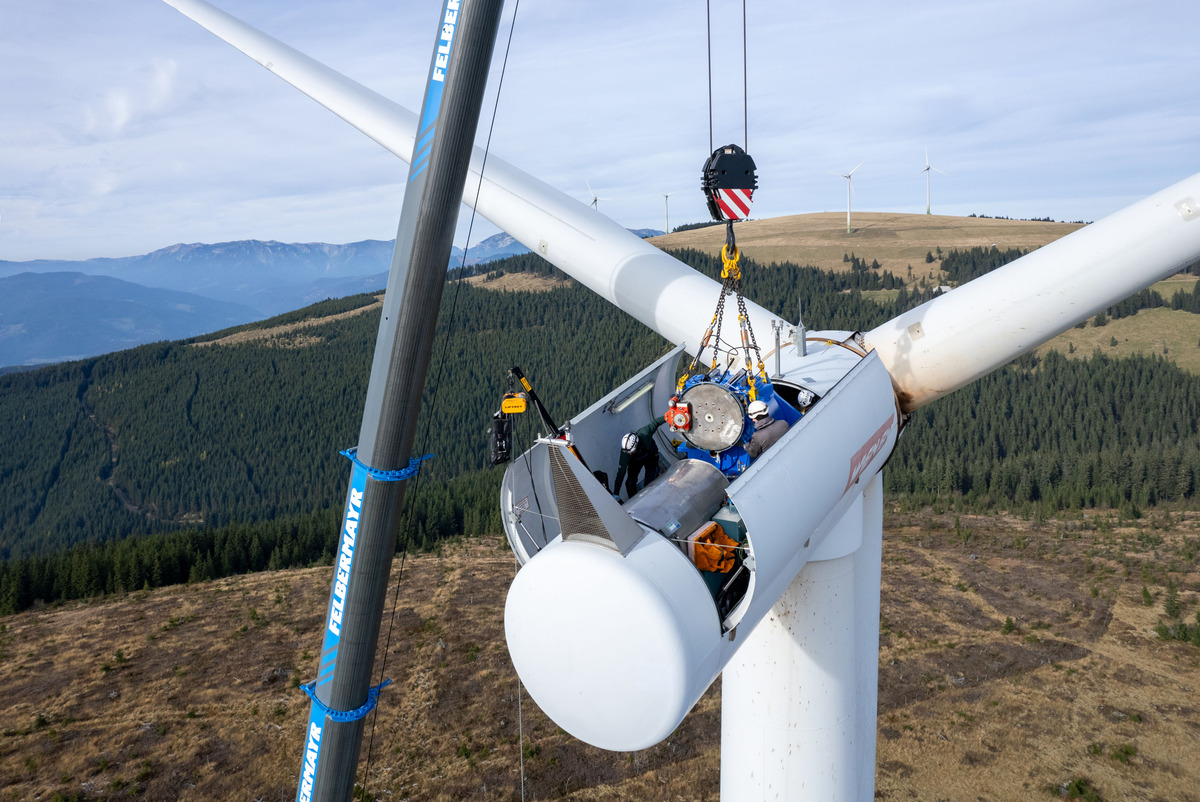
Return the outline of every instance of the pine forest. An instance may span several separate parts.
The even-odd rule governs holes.
[[[270,320],[186,341],[154,344],[103,356],[0,377],[0,615],[29,605],[331,560],[350,465],[338,452],[355,444],[380,313],[375,296],[336,299]],[[1160,356],[1124,357],[1053,352],[1028,356],[915,413],[883,475],[890,502],[910,510],[932,505],[969,511],[1010,511],[1023,516],[1069,515],[1097,507],[1135,518],[1151,508],[1194,504],[1200,472],[1196,409],[1200,409],[1200,379]],[[565,278],[538,257],[527,254],[449,274],[418,428],[417,453],[433,455],[410,484],[400,549],[431,550],[447,537],[501,532],[497,490],[503,469],[488,466],[486,432],[510,366],[520,365],[555,417],[566,421],[669,348],[664,340],[572,281],[544,291],[495,291],[487,285],[506,273]],[[834,272],[789,264],[745,265],[745,295],[788,320],[801,304],[809,329],[865,330],[931,298],[935,288],[906,287],[898,278],[847,253],[850,271]],[[1146,290],[1082,325],[1093,326],[1160,306],[1200,315],[1200,286],[1168,297]],[[946,284],[962,283],[1022,254],[993,248],[949,252],[941,262]],[[720,271],[720,261],[697,250],[675,254],[711,277]],[[528,415],[518,429],[526,447],[538,427]]]

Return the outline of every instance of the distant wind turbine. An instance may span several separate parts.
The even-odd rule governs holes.
[[[609,200],[609,199],[597,196],[590,186],[590,183],[585,180],[585,183],[592,198],[590,206],[598,211],[598,202],[601,200]]]
[[[921,171],[926,175],[927,191],[927,200],[926,215],[931,214],[930,194],[931,172],[937,172],[943,175],[947,175],[942,171],[930,165],[927,148],[926,150],[925,168]]]
[[[852,184],[852,176],[865,162],[865,160],[846,174],[831,173],[847,179],[847,234],[852,233],[851,222],[851,206]]]
[[[664,227],[665,225],[664,233],[668,234],[670,233],[669,222],[669,214],[668,199],[671,195],[676,194],[677,190],[669,193],[660,193],[664,198]]]

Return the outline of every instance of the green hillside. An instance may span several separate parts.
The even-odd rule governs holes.
[[[0,557],[56,550],[86,540],[104,540],[197,524],[214,526],[271,519],[341,505],[348,464],[337,452],[355,444],[379,314],[378,310],[307,328],[303,345],[275,338],[202,348],[190,343],[165,343],[0,379],[3,488],[0,492]],[[438,343],[452,366],[427,393],[423,416],[434,421],[427,449],[436,454],[423,473],[440,481],[484,466],[484,432],[510,364],[523,364],[558,410],[587,403],[661,350],[662,341],[618,312],[605,310],[580,289],[509,297],[461,285],[455,333],[447,340],[448,315],[443,316]],[[596,367],[578,372],[575,360],[555,359],[555,353],[593,353]],[[430,399],[438,392],[436,411],[431,412]]]
[[[340,505],[348,470],[339,450],[355,444],[379,317],[378,307],[358,315],[338,314],[374,303],[371,296],[357,296],[194,340],[145,346],[92,359],[0,377],[0,549],[0,559],[49,552],[87,541],[102,541],[188,526],[257,522]],[[563,419],[581,410],[664,351],[664,340],[583,288],[573,284],[546,292],[497,292],[455,281],[445,294],[420,428],[424,451],[437,455],[422,468],[426,481],[443,482],[486,467],[485,431],[511,365],[520,364],[556,415]],[[798,291],[805,294],[808,319],[839,327],[884,319],[886,311],[843,289],[881,284],[878,275],[834,277],[812,269],[789,268],[790,275],[759,271],[746,290],[778,309],[795,308]],[[548,271],[542,260],[527,255],[489,266],[490,271]],[[229,334],[273,330],[306,317],[313,323],[302,330],[239,340]],[[711,274],[718,269],[712,258],[694,252],[685,255]]]
[[[0,565],[0,610],[21,608],[34,598],[66,598],[327,560],[349,470],[338,451],[355,444],[379,313],[370,295],[330,302],[264,322],[190,341],[159,344],[0,378]],[[1065,359],[1028,357],[918,413],[884,475],[892,497],[907,504],[952,503],[975,509],[1061,510],[1096,505],[1127,508],[1193,503],[1200,466],[1194,410],[1200,407],[1200,380],[1160,357]],[[425,550],[451,535],[499,531],[496,489],[502,472],[487,468],[485,433],[508,367],[519,363],[560,420],[580,411],[665,350],[664,340],[573,282],[544,292],[491,292],[485,280],[476,286],[452,280],[445,295],[418,437],[419,451],[436,455],[423,469],[411,501],[410,545]],[[801,297],[810,328],[869,328],[930,296],[870,266],[862,265],[837,273],[787,264],[746,268],[745,294],[784,317],[792,317]],[[1017,254],[975,249],[945,259],[962,277],[991,269]],[[550,275],[551,267],[529,255],[486,265],[485,279],[507,271]],[[1123,317],[1166,302],[1154,293],[1108,312]],[[695,250],[679,256],[711,276],[719,271],[719,260]],[[1200,312],[1200,296],[1193,305],[1180,301],[1177,310]]]

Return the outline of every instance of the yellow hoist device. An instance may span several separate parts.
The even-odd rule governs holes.
[[[491,426],[488,431],[489,439],[489,457],[492,465],[504,464],[511,460],[513,443],[512,415],[525,413],[532,403],[546,429],[546,436],[553,439],[569,439],[566,429],[557,425],[523,373],[518,366],[513,366],[508,373],[507,379],[510,390],[502,396],[500,409],[493,414]],[[574,445],[569,444],[568,448],[586,467],[586,463]]]

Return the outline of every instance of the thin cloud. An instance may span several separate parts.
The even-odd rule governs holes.
[[[852,0],[835,5],[748,7],[749,145],[761,173],[754,215],[769,216],[844,208],[844,181],[827,174],[869,160],[855,180],[856,209],[924,212],[924,153],[949,176],[935,176],[934,212],[1094,219],[1194,172],[1200,145],[1200,87],[1185,78],[1200,71],[1196,6],[1177,0],[1152,3],[919,0],[908,4]],[[127,256],[182,241],[221,241],[242,238],[342,242],[394,236],[405,165],[165,4],[128,0],[72,5],[50,2],[15,4],[0,31],[0,105],[7,125],[0,133],[0,259]],[[707,58],[703,5],[682,2],[577,4],[523,0],[492,142],[494,152],[587,203],[585,180],[608,198],[602,211],[630,228],[662,226],[662,191],[669,191],[673,224],[707,218],[697,180],[709,146]],[[218,0],[228,11],[412,109],[420,105],[438,13],[437,3]],[[740,8],[714,3],[714,139],[740,142],[743,137]],[[483,119],[490,119],[494,72]]]

